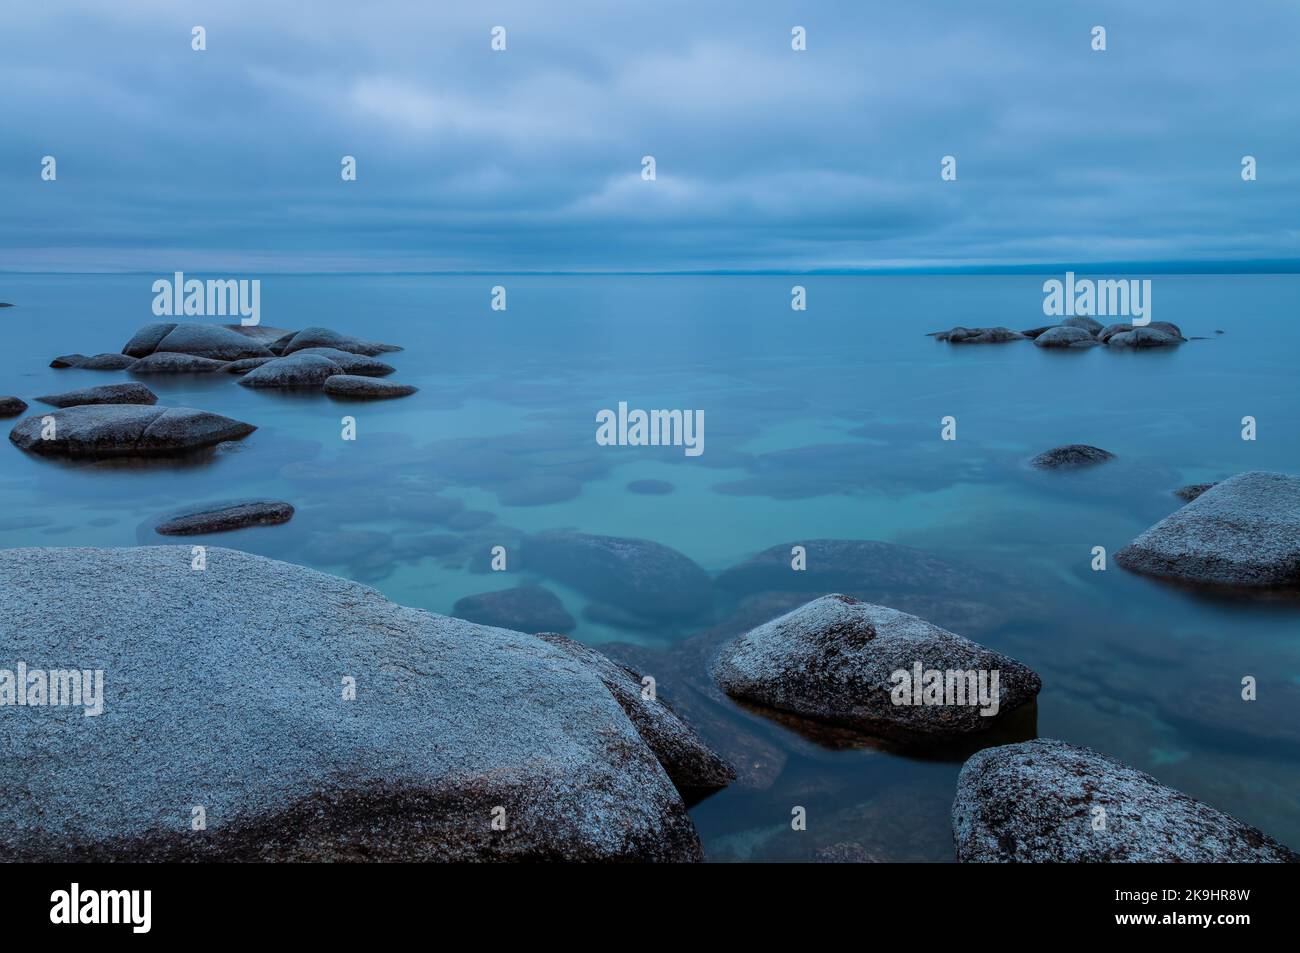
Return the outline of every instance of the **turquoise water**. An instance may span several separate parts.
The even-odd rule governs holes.
[[[583,619],[584,595],[526,572],[484,573],[487,549],[551,527],[658,540],[716,573],[773,544],[820,538],[862,538],[908,544],[1006,575],[1016,596],[972,591],[983,601],[1035,607],[965,634],[1034,666],[1045,682],[1037,707],[1037,733],[1099,748],[1300,847],[1300,607],[1205,599],[1112,569],[1090,572],[1092,546],[1114,551],[1179,504],[1172,489],[1253,468],[1300,473],[1300,391],[1294,381],[1300,346],[1300,277],[1154,276],[1152,316],[1203,338],[1166,352],[1047,351],[1028,344],[952,347],[924,334],[957,325],[1041,326],[1042,277],[573,277],[263,276],[262,323],[290,329],[313,323],[406,347],[388,358],[421,393],[403,400],[360,405],[239,387],[231,376],[146,379],[164,403],[200,407],[257,424],[250,438],[195,461],[144,465],[56,463],[0,446],[0,546],[119,546],[160,541],[145,524],[159,513],[209,499],[282,497],[299,508],[291,524],[204,539],[358,578],[402,603],[446,613],[459,598],[535,578],[560,596],[579,624],[571,635],[654,670],[666,698],[698,677],[699,632],[722,629],[743,610],[721,595],[713,617],[670,627],[626,627]],[[736,785],[692,809],[712,859],[802,859],[831,844],[852,843],[885,860],[951,860],[948,810],[960,761],[864,750],[828,751],[765,719],[718,704],[699,727],[721,748],[733,733],[767,760],[761,782]],[[48,369],[53,355],[117,350],[150,315],[152,275],[100,276],[0,275],[1,312],[0,393],[24,397],[128,379],[124,373]],[[691,459],[678,448],[597,447],[594,414],[623,400],[633,407],[703,409],[706,452]],[[1103,468],[1050,481],[1023,467],[1035,452],[1068,442],[1094,443],[1118,455]],[[451,529],[418,508],[433,493],[483,514],[476,528]],[[1257,676],[1261,695],[1247,718],[1233,707],[1242,675]],[[673,484],[668,495],[634,495],[625,485],[646,478]],[[808,311],[789,309],[793,283],[808,287]],[[508,311],[489,309],[492,285],[508,287]],[[342,415],[357,417],[358,440],[340,440]],[[794,805],[808,809],[808,831],[789,830]],[[957,441],[940,441],[940,419],[957,417]],[[1241,440],[1240,419],[1257,417],[1259,440]]]

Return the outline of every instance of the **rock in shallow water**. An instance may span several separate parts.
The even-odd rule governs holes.
[[[1084,468],[1102,463],[1114,458],[1114,454],[1099,448],[1088,445],[1073,444],[1054,448],[1036,455],[1028,462],[1032,468],[1056,470]]]
[[[572,586],[595,600],[611,603],[648,618],[690,617],[701,613],[710,603],[711,581],[702,568],[680,552],[653,541],[559,531],[536,534],[524,540],[521,552],[522,560],[529,569]]]
[[[155,353],[173,352],[223,361],[230,361],[258,357],[272,356],[268,348],[249,336],[220,325],[210,325],[191,323],[181,323],[176,325],[161,338],[153,349]],[[134,337],[128,347],[137,341]]]
[[[948,331],[935,333],[936,339],[955,344],[962,343],[1001,343],[1026,339],[1026,335],[1004,327],[991,327],[969,328],[958,326]]]
[[[311,570],[222,548],[208,548],[206,571],[193,572],[188,545],[129,549],[17,549],[0,551],[0,629],[23,632],[28,657],[104,672],[104,715],[89,719],[73,708],[25,709],[0,735],[0,818],[10,860],[698,860],[701,847],[683,803],[657,758],[602,681],[590,668],[537,637],[475,625],[392,604],[372,589]],[[207,830],[190,830],[193,804],[205,805]],[[498,807],[505,808],[506,830],[492,829]],[[346,699],[340,685],[354,677],[356,698]],[[159,593],[166,593],[168,612],[159,613]]]
[[[1129,330],[1116,333],[1109,337],[1106,343],[1111,347],[1128,347],[1141,348],[1170,346],[1180,343],[1180,339],[1174,336],[1157,329],[1149,327],[1136,327]]]
[[[1093,750],[1048,738],[983,750],[968,760],[961,770],[952,811],[953,836],[959,862],[1054,862],[1077,863],[1154,862],[1297,862],[1300,856],[1253,827],[1164,785],[1152,777]]]
[[[1036,336],[1034,340],[1035,345],[1041,347],[1058,347],[1062,348],[1081,347],[1088,347],[1098,344],[1097,340],[1089,331],[1075,327],[1056,326],[1049,329]]]
[[[282,353],[287,355],[303,349],[325,347],[373,357],[381,353],[393,352],[403,350],[398,346],[364,341],[323,327],[313,326],[303,329],[282,342]]]
[[[324,380],[323,391],[332,396],[353,399],[388,399],[406,396],[416,393],[419,389],[412,385],[405,385],[392,381],[378,379],[374,377],[337,373]]]
[[[289,521],[294,513],[294,507],[286,502],[271,500],[261,500],[211,504],[171,515],[156,525],[155,530],[160,535],[194,535],[229,531],[254,526],[282,524]]]
[[[37,397],[37,401],[61,408],[83,405],[106,404],[132,404],[149,405],[156,404],[158,398],[148,387],[138,383],[124,383],[86,388],[60,394]]]
[[[1209,489],[1217,485],[1217,481],[1208,483],[1188,484],[1173,491],[1175,496],[1187,502],[1194,500]]]
[[[1252,470],[1216,484],[1149,529],[1115,554],[1116,563],[1129,570],[1191,584],[1249,588],[1300,587],[1300,478],[1278,473]]]
[[[224,370],[227,366],[227,362],[203,357],[174,353],[157,352],[136,361],[129,367],[132,374],[190,374],[213,373]]]
[[[318,355],[296,354],[271,360],[245,373],[238,382],[242,386],[253,388],[304,388],[319,389],[328,378],[339,373],[338,364]]]
[[[452,613],[457,617],[475,623],[533,633],[548,632],[564,633],[573,629],[576,623],[555,594],[538,585],[522,585],[515,588],[478,594],[459,599],[452,607]]]
[[[105,371],[130,369],[137,363],[137,359],[120,353],[103,353],[85,359],[77,365],[80,369],[87,370]]]
[[[908,740],[956,737],[992,728],[1017,708],[1034,700],[1041,686],[1040,678],[1023,664],[906,613],[836,594],[822,597],[754,629],[723,646],[710,667],[713,678],[730,696],[808,718],[815,718],[871,734]],[[922,672],[939,671],[941,694],[946,689],[945,672],[972,672],[977,684],[954,678],[952,697],[939,704],[918,704],[922,686],[911,683],[918,662]],[[909,685],[906,704],[894,701],[900,684]],[[981,671],[984,675],[985,705],[981,704],[977,689]],[[894,677],[897,672],[907,673],[907,681]]]
[[[388,364],[362,354],[357,354],[331,347],[309,347],[291,352],[297,355],[313,355],[326,358],[339,366],[341,374],[371,377],[382,377],[394,372],[395,368]]]
[[[0,418],[13,417],[19,415],[28,409],[28,404],[20,398],[13,396],[0,397]]]
[[[106,404],[76,406],[24,419],[11,431],[10,440],[21,448],[42,454],[93,458],[100,457],[165,455],[213,445],[223,441],[242,438],[255,430],[254,426],[218,415],[190,408],[162,408],[145,405]],[[49,440],[42,437],[44,417],[53,417],[53,433]]]

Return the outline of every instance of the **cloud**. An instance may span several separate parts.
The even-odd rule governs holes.
[[[1300,96],[1300,63],[1293,50],[1300,8],[1275,3],[1224,14],[1209,1],[1090,4],[1086,13],[1001,0],[969,7],[933,0],[883,8],[857,4],[663,0],[651,6],[506,2],[492,7],[334,2],[190,4],[151,0],[106,5],[86,2],[7,6],[0,17],[4,136],[0,141],[0,268],[169,268],[182,256],[188,269],[255,261],[267,268],[401,268],[635,270],[867,268],[907,262],[950,264],[1129,259],[1300,259]],[[1108,51],[1095,54],[1087,44],[1093,22],[1108,26]],[[1247,152],[1259,158],[1260,180],[1242,183],[1238,163]],[[357,156],[359,179],[342,183],[338,166],[343,154]],[[958,181],[940,181],[940,157],[957,156]],[[640,180],[640,161],[648,153],[658,160],[657,181]],[[508,51],[492,52],[488,30],[507,26]],[[40,181],[40,158],[57,157],[59,180]],[[207,27],[208,50],[190,50],[190,27]],[[808,52],[789,49],[794,24],[807,28]]]

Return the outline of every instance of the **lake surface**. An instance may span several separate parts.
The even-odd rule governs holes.
[[[143,465],[52,463],[0,445],[0,546],[123,546],[164,542],[147,525],[161,513],[207,500],[272,496],[299,508],[292,523],[202,539],[300,563],[369,583],[397,602],[448,614],[459,598],[534,579],[554,591],[578,623],[571,636],[653,669],[668,700],[699,676],[700,631],[720,632],[755,605],[721,594],[712,616],[670,627],[584,619],[588,597],[528,571],[484,572],[488,549],[552,527],[658,540],[717,573],[767,547],[808,539],[873,539],[913,546],[1005,577],[1004,593],[972,580],[971,598],[1012,609],[964,634],[1021,660],[1042,674],[1037,733],[1103,750],[1300,848],[1300,605],[1209,599],[1111,568],[1092,572],[1092,547],[1114,551],[1179,505],[1173,489],[1255,468],[1300,473],[1300,276],[1153,276],[1153,316],[1202,338],[1166,351],[1049,351],[1030,344],[951,346],[924,335],[956,325],[1042,326],[1042,276],[762,277],[458,277],[349,275],[262,277],[262,323],[291,329],[313,324],[406,347],[386,359],[421,392],[403,400],[361,404],[240,387],[230,375],[142,378],[166,404],[199,407],[257,424],[253,436],[194,461]],[[717,699],[683,705],[712,743],[761,752],[762,772],[692,808],[711,860],[805,859],[841,843],[883,860],[952,860],[948,813],[961,760],[864,749],[834,750]],[[24,397],[131,379],[126,373],[48,369],[54,355],[118,351],[136,328],[151,321],[152,276],[0,275],[1,312],[0,393]],[[633,407],[703,410],[705,450],[596,446],[595,414],[624,400]],[[1105,447],[1118,459],[1086,473],[1042,475],[1024,467],[1033,453],[1074,441]],[[432,496],[464,504],[454,524],[420,506]],[[666,480],[673,492],[646,496],[626,489],[630,480]],[[1244,675],[1259,679],[1259,701],[1239,700]],[[790,310],[791,285],[808,288],[808,310]],[[508,288],[508,311],[490,310],[490,288]],[[358,440],[340,440],[342,415],[356,417]],[[793,807],[807,808],[807,831],[790,830]],[[957,440],[940,440],[942,417],[956,417]],[[1241,419],[1257,418],[1258,440],[1241,440]]]

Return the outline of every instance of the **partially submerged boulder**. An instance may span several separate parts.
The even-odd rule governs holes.
[[[80,669],[103,671],[101,718],[68,707],[8,718],[0,743],[0,820],[7,859],[19,861],[235,861],[698,860],[702,850],[685,806],[655,754],[595,671],[544,640],[395,605],[370,588],[308,569],[218,547],[208,547],[204,572],[193,570],[190,545],[120,549],[15,549],[0,551],[0,630],[22,632],[28,660],[73,660]],[[204,808],[206,830],[192,830],[193,807]],[[196,704],[197,693],[226,703]]]
[[[222,416],[190,408],[162,408],[154,406],[129,404],[77,405],[19,421],[10,435],[10,440],[21,448],[40,454],[95,458],[100,457],[165,455],[210,446],[224,441],[242,438],[255,430],[255,426]],[[42,420],[53,417],[49,440],[41,435],[48,430]]]
[[[1249,588],[1300,587],[1300,478],[1266,471],[1252,471],[1237,475],[1214,485],[1115,553],[1116,562],[1125,569],[1189,584]]]
[[[191,374],[214,373],[225,369],[228,362],[197,356],[167,352],[157,352],[136,361],[129,367],[132,374]]]
[[[1034,340],[1035,345],[1041,347],[1056,347],[1060,348],[1087,347],[1098,344],[1097,340],[1089,331],[1076,327],[1057,326],[1049,329],[1036,336]]]
[[[297,354],[271,360],[247,372],[239,381],[239,385],[255,388],[308,388],[319,389],[326,379],[339,373],[340,368],[331,361],[318,355]]]
[[[1093,466],[1114,459],[1114,454],[1091,445],[1071,444],[1051,449],[1038,454],[1029,461],[1029,466],[1036,469],[1061,470],[1078,469]]]
[[[521,548],[522,561],[529,569],[571,586],[598,601],[616,604],[639,615],[652,618],[690,617],[698,614],[709,606],[711,587],[710,578],[699,565],[678,551],[654,541],[560,531],[553,531],[526,537]]]
[[[122,354],[137,358],[142,358],[151,354],[157,349],[157,345],[177,326],[173,321],[146,325],[138,329],[122,349]]]
[[[1180,343],[1181,339],[1165,332],[1151,327],[1136,327],[1129,330],[1113,334],[1106,342],[1110,347],[1133,347],[1138,348],[1170,346]]]
[[[362,354],[353,353],[333,347],[310,347],[294,351],[294,354],[304,355],[309,354],[323,357],[338,365],[342,374],[371,377],[382,377],[394,372],[395,368],[388,364]]]
[[[308,348],[325,347],[373,357],[379,354],[403,350],[400,346],[364,341],[320,326],[312,326],[300,330],[283,342],[282,353],[286,355]]]
[[[1103,325],[1093,317],[1077,315],[1069,317],[1062,321],[1060,327],[1077,328],[1085,331],[1095,338],[1102,331]]]
[[[191,323],[161,323],[148,325],[138,330],[123,348],[123,355],[142,358],[155,353],[176,353],[222,361],[227,361],[272,355],[266,346],[249,336],[222,325]]]
[[[273,356],[265,356],[267,357],[248,358],[230,362],[225,369],[228,373],[242,375],[277,359]]]
[[[254,526],[277,525],[288,522],[294,514],[294,507],[288,503],[276,500],[253,500],[216,503],[211,503],[172,514],[158,522],[154,529],[159,535],[195,535],[229,531]]]
[[[120,353],[103,353],[86,358],[75,366],[84,370],[109,371],[130,369],[137,363],[137,359]]]
[[[736,778],[735,771],[706,745],[689,725],[651,689],[641,674],[612,660],[598,651],[564,636],[552,633],[542,633],[540,637],[590,669],[599,677],[633,723],[646,743],[655,754],[678,790],[690,803],[709,793],[725,787]]]
[[[949,738],[985,731],[1036,697],[1041,685],[1039,677],[1025,665],[914,616],[835,593],[819,598],[753,629],[722,647],[709,669],[717,684],[733,698],[883,737],[909,741],[927,738]]]
[[[945,340],[951,343],[1003,343],[1011,341],[1026,339],[1026,335],[1004,327],[990,327],[968,328],[958,326],[946,332],[939,332],[934,335],[939,340]]]
[[[1253,827],[1161,783],[1154,778],[1096,751],[1048,738],[986,749],[969,758],[960,773],[951,815],[957,859],[962,862],[1115,863],[1298,862],[1300,855]]]
[[[56,369],[62,369],[80,367],[88,358],[86,355],[77,353],[58,356],[50,361],[49,367]]]
[[[1215,482],[1199,483],[1186,485],[1173,491],[1174,495],[1186,502],[1192,501],[1209,489],[1217,485],[1217,481]]]
[[[555,594],[539,585],[522,585],[514,588],[478,594],[461,598],[452,607],[452,615],[475,623],[534,633],[549,632],[563,633],[573,629],[576,623]]]
[[[105,404],[157,404],[158,397],[147,387],[138,383],[123,383],[91,387],[58,394],[41,396],[36,398],[40,402],[62,408],[82,405]]]
[[[417,387],[374,377],[335,373],[323,382],[323,389],[326,394],[336,397],[352,399],[389,399],[408,396],[417,392]]]
[[[28,409],[28,404],[20,398],[13,396],[4,396],[0,398],[0,418],[14,417],[19,415]]]

